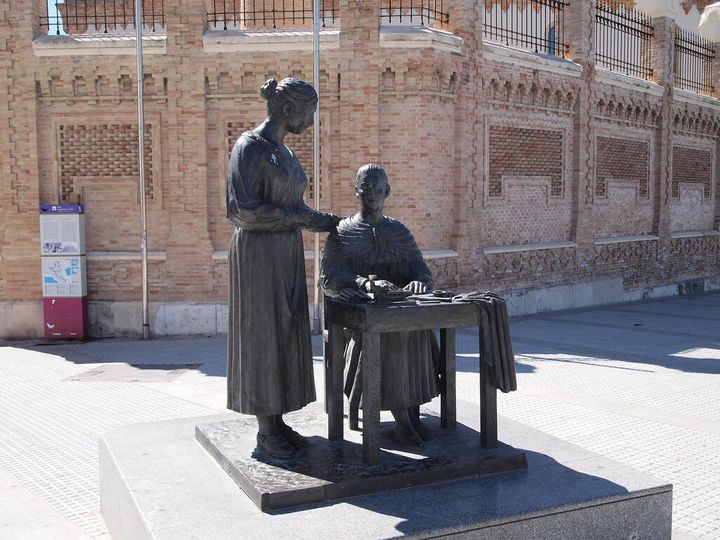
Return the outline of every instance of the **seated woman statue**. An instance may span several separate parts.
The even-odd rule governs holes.
[[[362,206],[359,212],[341,221],[334,232],[329,235],[323,255],[321,280],[326,296],[348,302],[368,301],[370,291],[376,294],[403,289],[412,293],[424,293],[433,288],[432,276],[412,235],[401,222],[383,215],[385,199],[390,195],[390,187],[385,170],[375,164],[368,164],[358,169],[355,192]],[[382,358],[381,389],[381,409],[391,411],[396,421],[395,433],[403,444],[422,447],[423,441],[432,439],[430,431],[419,419],[419,405],[428,402],[439,394],[437,371],[439,352],[433,330],[381,333],[380,348]],[[362,387],[362,351],[361,332],[349,332],[345,350],[345,392],[355,410],[361,405]]]

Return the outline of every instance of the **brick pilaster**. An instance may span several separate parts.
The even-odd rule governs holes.
[[[715,145],[715,158],[714,183],[713,190],[714,188],[715,201],[714,224],[714,229],[720,230],[720,137],[717,137]],[[713,61],[712,68],[713,84],[714,82],[713,95],[720,98],[720,42],[714,42],[715,57]]]
[[[362,164],[380,160],[379,137],[379,79],[380,75],[378,63],[379,33],[379,0],[360,1],[354,0],[340,0],[341,23],[339,61],[341,75],[339,113],[340,126],[339,147],[339,161],[331,166],[331,177],[336,186],[332,209],[342,215],[347,215],[355,211],[356,205],[351,188],[356,170]]]
[[[676,24],[673,20],[667,17],[658,17],[653,19],[654,33],[652,45],[652,65],[654,82],[664,87],[664,92],[660,114],[656,131],[656,146],[655,189],[654,212],[655,216],[654,231],[660,238],[658,256],[660,261],[665,261],[669,255],[671,239],[671,198],[673,141],[674,57],[674,39]]]
[[[40,193],[37,154],[38,147],[37,130],[37,100],[34,83],[33,70],[35,63],[32,45],[32,38],[39,33],[38,13],[41,5],[39,0],[23,0],[11,4],[6,2],[0,9],[0,215],[0,244],[2,248],[2,260],[0,264],[0,298],[4,300],[20,300],[39,299],[41,294],[40,273],[38,208]]]
[[[580,88],[575,105],[572,147],[572,181],[573,217],[571,227],[571,237],[577,244],[578,267],[587,267],[594,255],[593,236],[593,178],[595,169],[594,126],[594,97],[596,84],[595,47],[595,28],[596,2],[591,0],[584,2],[571,2],[567,8],[568,12],[565,22],[565,31],[569,47],[568,58],[583,66]]]
[[[205,64],[202,40],[206,25],[206,0],[175,0],[165,3],[167,32],[168,87],[168,103],[165,127],[167,131],[167,176],[164,180],[170,225],[166,246],[168,271],[173,283],[172,298],[161,299],[189,301],[203,299],[212,288],[210,268],[212,251],[208,228],[207,156],[205,139],[200,135],[205,133],[206,117],[205,72],[197,67]]]
[[[484,1],[458,0],[450,6],[450,31],[463,39],[462,53],[457,74],[455,110],[455,125],[447,127],[454,130],[455,159],[452,216],[437,216],[437,219],[453,219],[453,228],[449,247],[459,253],[457,272],[453,286],[457,287],[469,283],[477,265],[478,238],[481,234],[480,217],[482,198],[477,195],[482,192],[484,148],[478,105],[481,80],[479,59],[482,55],[482,40],[484,9]]]

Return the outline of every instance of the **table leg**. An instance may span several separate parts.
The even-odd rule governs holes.
[[[442,391],[441,396],[441,423],[442,427],[454,427],[456,424],[456,332],[454,328],[441,328],[440,333],[441,363]]]
[[[325,413],[329,415],[330,409],[330,396],[332,395],[330,359],[331,359],[330,353],[331,349],[329,345],[329,329],[326,328],[323,332],[323,356],[324,378],[325,397],[324,401]]]
[[[328,418],[328,439],[333,440],[343,440],[343,396],[344,344],[343,327],[330,323],[328,330],[328,338],[326,354],[326,399]]]
[[[492,382],[492,378],[490,374],[490,367],[480,358],[480,404],[481,426],[481,446],[484,448],[496,448],[498,443],[497,434],[497,391]]]
[[[363,459],[366,464],[371,465],[379,463],[380,404],[381,378],[380,334],[364,332],[362,336],[362,392],[363,414]]]

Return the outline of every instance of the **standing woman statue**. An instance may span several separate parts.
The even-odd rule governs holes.
[[[268,80],[260,90],[267,103],[267,119],[253,130],[243,133],[234,145],[229,162],[227,181],[227,218],[236,228],[229,247],[229,279],[230,285],[228,351],[228,408],[241,413],[255,415],[258,422],[257,447],[274,458],[288,458],[309,442],[285,423],[282,417],[284,413],[300,409],[316,399],[314,380],[303,243],[301,229],[319,232],[332,230],[339,220],[336,216],[320,212],[307,206],[302,199],[308,182],[299,160],[283,142],[287,133],[300,134],[312,125],[318,97],[312,85],[298,79],[287,78],[280,81]]]

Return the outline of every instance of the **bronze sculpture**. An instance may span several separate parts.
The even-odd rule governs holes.
[[[314,383],[303,243],[300,228],[318,232],[331,230],[340,218],[310,208],[303,201],[307,178],[297,158],[283,142],[287,133],[300,134],[312,125],[318,96],[312,86],[298,79],[288,78],[278,82],[272,79],[263,84],[261,95],[267,100],[267,119],[256,128],[243,134],[235,144],[231,154],[227,179],[227,218],[236,228],[229,247],[230,289],[228,347],[228,408],[241,413],[255,415],[258,422],[257,447],[274,458],[289,458],[308,441],[284,423],[282,414],[299,409],[316,399]]]
[[[377,165],[370,164],[361,167],[357,174],[356,195],[361,204],[360,212],[343,220],[328,237],[323,256],[321,282],[327,296],[344,301],[368,301],[368,292],[378,296],[403,290],[409,293],[424,293],[433,288],[432,276],[412,235],[402,223],[383,215],[385,199],[390,193],[390,186],[385,171]],[[396,422],[396,433],[401,442],[414,446],[423,446],[423,441],[433,438],[430,432],[419,420],[418,406],[429,401],[439,394],[437,371],[439,353],[434,333],[430,330],[382,333],[380,347],[382,360],[381,410],[391,410]],[[359,407],[362,394],[362,353],[361,332],[352,332],[345,348],[346,370],[345,393],[349,397],[351,407]]]

